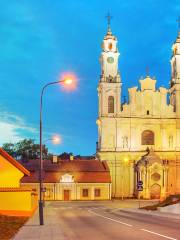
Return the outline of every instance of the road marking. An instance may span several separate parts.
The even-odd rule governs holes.
[[[102,215],[94,212],[95,211],[89,210],[87,211],[93,214],[108,220],[114,221],[114,222],[122,224],[127,226],[132,227],[132,225],[119,221],[108,217]]]
[[[140,229],[140,230],[150,233],[163,237],[169,239],[174,240],[178,240],[175,238],[169,237],[165,235],[160,234],[155,232],[144,229]]]
[[[112,212],[116,212],[121,210],[121,208],[116,208],[112,210],[110,211]]]

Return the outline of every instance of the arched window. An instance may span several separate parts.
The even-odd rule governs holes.
[[[108,113],[114,113],[114,97],[113,96],[109,96],[108,99]]]
[[[146,130],[142,132],[141,139],[142,145],[154,145],[154,132],[153,132],[150,130]]]

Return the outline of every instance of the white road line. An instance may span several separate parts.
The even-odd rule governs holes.
[[[169,239],[173,240],[177,240],[178,239],[174,238],[164,235],[154,232],[144,229],[140,229],[140,230],[150,233],[163,237]]]
[[[121,210],[121,208],[118,208],[111,210],[111,212],[116,212]]]
[[[127,226],[132,227],[132,225],[119,221],[108,217],[102,215],[94,212],[91,210],[89,210],[87,211],[102,218],[113,221],[117,223],[119,223]]]

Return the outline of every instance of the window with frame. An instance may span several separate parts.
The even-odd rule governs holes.
[[[101,194],[101,190],[99,189],[95,189],[94,192],[95,197],[100,197]]]
[[[51,195],[53,191],[54,190],[50,188],[46,188],[46,192],[45,190],[44,195],[46,198],[50,198]]]
[[[108,99],[108,113],[114,113],[114,97],[113,96],[109,96]]]
[[[89,193],[88,189],[83,189],[82,192],[83,197],[88,197]]]
[[[145,145],[154,145],[154,132],[150,130],[145,130],[144,132],[143,130],[141,137],[141,141],[142,143],[140,144]]]

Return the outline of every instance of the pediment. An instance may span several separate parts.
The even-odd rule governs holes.
[[[139,80],[141,87],[141,91],[148,90],[150,90],[155,91],[156,89],[156,80],[151,78],[148,76],[144,79],[143,80]]]

